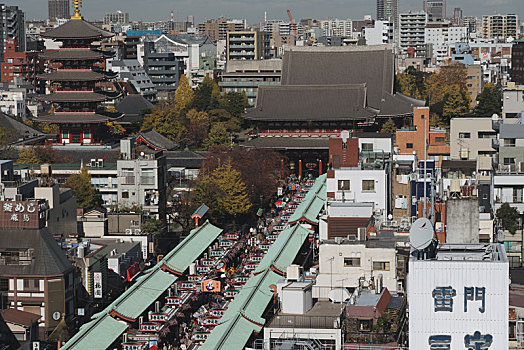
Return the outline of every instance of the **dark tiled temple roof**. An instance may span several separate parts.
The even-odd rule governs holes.
[[[359,120],[370,118],[377,112],[366,107],[366,95],[367,89],[365,84],[357,85],[289,86],[263,86],[259,87],[256,107],[248,111],[246,115],[246,119],[271,121],[290,120],[308,121],[313,120],[350,120],[354,117]]]
[[[123,123],[131,123],[140,119],[140,113],[145,110],[151,109],[154,105],[149,101],[139,94],[131,94],[127,96],[121,101],[117,104],[115,108],[121,113],[125,114],[125,115],[120,122]]]
[[[186,149],[182,151],[176,151],[164,152],[168,166],[169,167],[180,167],[196,169],[201,168],[203,162],[206,158],[208,152],[204,151],[197,152]]]
[[[106,96],[101,94],[90,92],[84,92],[80,91],[78,92],[56,92],[51,94],[38,96],[37,100],[52,102],[101,102],[106,100],[107,98]]]
[[[4,128],[8,131],[9,135],[13,135],[13,140],[12,144],[24,143],[29,144],[34,143],[32,142],[40,141],[46,138],[46,134],[15,119],[4,114],[5,113],[0,112],[0,127]]]
[[[386,93],[393,94],[394,66],[394,56],[390,47],[385,45],[362,47],[320,47],[292,48],[284,54],[281,85],[330,85],[353,84],[365,84],[367,88],[367,102],[369,106],[377,108],[382,97]]]
[[[254,120],[274,121],[279,120],[284,121],[349,120],[353,119],[370,121],[376,116],[391,116],[411,114],[414,106],[423,106],[424,102],[399,94],[393,95],[394,65],[394,56],[390,46],[386,45],[360,47],[294,47],[285,53],[283,61],[281,86],[261,86],[258,91],[257,106],[247,112],[246,118]],[[346,86],[345,90],[338,90],[337,86]]]
[[[40,53],[40,57],[44,59],[55,60],[92,60],[99,59],[105,57],[104,53],[88,49],[61,49],[58,51],[47,51],[41,54]]]
[[[36,122],[57,123],[59,124],[64,123],[79,123],[84,124],[97,123],[101,123],[116,120],[118,120],[118,117],[96,113],[65,113],[45,114],[39,115],[35,120]]]
[[[73,19],[58,27],[45,32],[46,33],[41,34],[42,37],[47,38],[59,40],[64,39],[89,39],[108,38],[113,36],[114,34],[97,27],[94,25],[82,19]]]
[[[25,275],[40,276],[59,275],[72,269],[73,268],[71,264],[56,242],[46,227],[42,229],[27,230],[13,229],[0,229],[0,246],[5,249],[34,249],[33,260],[31,264],[27,265],[3,265],[1,271],[3,275]]]
[[[261,148],[267,148],[281,150],[308,149],[329,150],[329,138],[256,138],[239,145],[246,147]]]
[[[141,131],[137,136],[137,140],[141,138],[149,145],[157,150],[167,151],[176,149],[178,146],[178,144],[157,132],[152,128]]]
[[[99,73],[90,70],[59,70],[54,72],[43,74],[37,76],[39,79],[53,81],[91,81],[104,80],[106,75]]]

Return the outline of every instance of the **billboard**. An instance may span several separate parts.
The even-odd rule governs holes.
[[[27,201],[0,201],[0,227],[5,228],[39,229],[45,226],[45,210],[46,208],[45,201],[41,200],[31,200]]]
[[[467,349],[508,350],[509,273],[507,261],[471,261],[465,260],[437,260],[409,261],[409,270],[408,301],[410,307],[409,337],[410,349]]]
[[[221,284],[220,281],[217,281],[210,279],[206,280],[201,282],[201,291],[204,292],[220,292],[221,288]]]
[[[94,282],[93,289],[93,297],[99,299],[103,297],[102,290],[102,273],[100,272],[94,272],[93,275]]]

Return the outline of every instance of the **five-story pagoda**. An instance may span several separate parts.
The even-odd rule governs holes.
[[[113,34],[103,30],[84,20],[80,13],[81,0],[74,0],[73,5],[75,11],[70,21],[58,27],[43,33],[42,37],[62,42],[61,48],[57,51],[46,51],[41,56],[49,61],[49,67],[53,67],[53,71],[37,77],[48,82],[49,94],[39,96],[39,100],[50,103],[52,107],[48,113],[42,114],[35,118],[35,122],[57,124],[59,127],[61,144],[97,145],[102,143],[105,137],[107,128],[106,123],[118,119],[121,115],[108,113],[98,107],[99,103],[107,100],[108,96],[96,92],[95,84],[115,76],[111,73],[95,69],[95,65],[111,55],[91,48],[91,44],[96,41],[113,36]]]

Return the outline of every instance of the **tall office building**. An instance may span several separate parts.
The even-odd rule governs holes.
[[[399,20],[398,41],[402,53],[407,54],[411,57],[428,57],[427,46],[425,40],[425,29],[428,22],[429,15],[425,12],[407,12],[399,15]]]
[[[394,23],[396,28],[398,17],[398,0],[377,0],[377,20],[390,21]]]
[[[55,19],[59,18],[64,19],[69,19],[70,17],[70,5],[69,0],[48,0],[48,18],[51,19]]]
[[[115,11],[117,12],[110,13],[106,13],[104,17],[104,24],[108,25],[111,24],[116,24],[121,25],[128,24],[129,22],[129,13],[120,11]]]
[[[432,21],[440,21],[446,18],[446,1],[444,0],[424,0],[423,5],[423,11],[427,13]]]
[[[4,57],[4,53],[7,47],[7,43],[8,39],[14,39],[15,47],[15,51],[22,52],[26,50],[25,44],[26,40],[25,35],[25,27],[24,12],[16,6],[8,6],[4,4],[0,4],[0,28],[4,28],[0,32],[0,62],[3,62]]]
[[[518,28],[518,18],[516,14],[509,14],[505,15],[499,14],[493,15],[486,15],[482,17],[482,37],[490,39],[507,39],[508,37],[517,38]]]
[[[453,24],[455,25],[459,25],[459,26],[463,24],[463,12],[461,8],[454,8],[453,13]]]

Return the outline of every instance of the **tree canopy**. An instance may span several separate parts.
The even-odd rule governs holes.
[[[397,129],[397,127],[393,119],[394,118],[389,118],[386,123],[384,123],[382,127],[381,132],[388,133],[395,133]]]
[[[477,116],[483,116],[490,117],[494,114],[501,115],[502,109],[502,90],[500,86],[496,86],[492,83],[487,83],[483,88],[481,93],[477,96],[477,100],[478,104],[474,107],[474,114]]]
[[[230,138],[230,134],[227,130],[224,125],[220,123],[215,123],[211,128],[209,132],[208,136],[203,143],[203,147],[208,150],[216,146],[225,146],[229,145],[231,141]]]
[[[518,227],[518,222],[520,215],[518,211],[515,207],[511,207],[508,203],[503,203],[499,209],[497,209],[496,214],[497,219],[499,220],[503,229],[508,230],[511,234],[515,234]]]
[[[96,189],[92,187],[90,174],[88,172],[87,168],[83,167],[79,174],[75,174],[70,176],[66,182],[65,186],[71,188],[75,197],[77,202],[77,206],[86,210],[94,208],[99,207],[104,203],[100,194]]]
[[[182,74],[179,80],[179,85],[175,93],[174,105],[174,110],[177,115],[181,113],[189,108],[193,102],[194,96],[195,95],[193,89],[192,89],[186,76]]]

